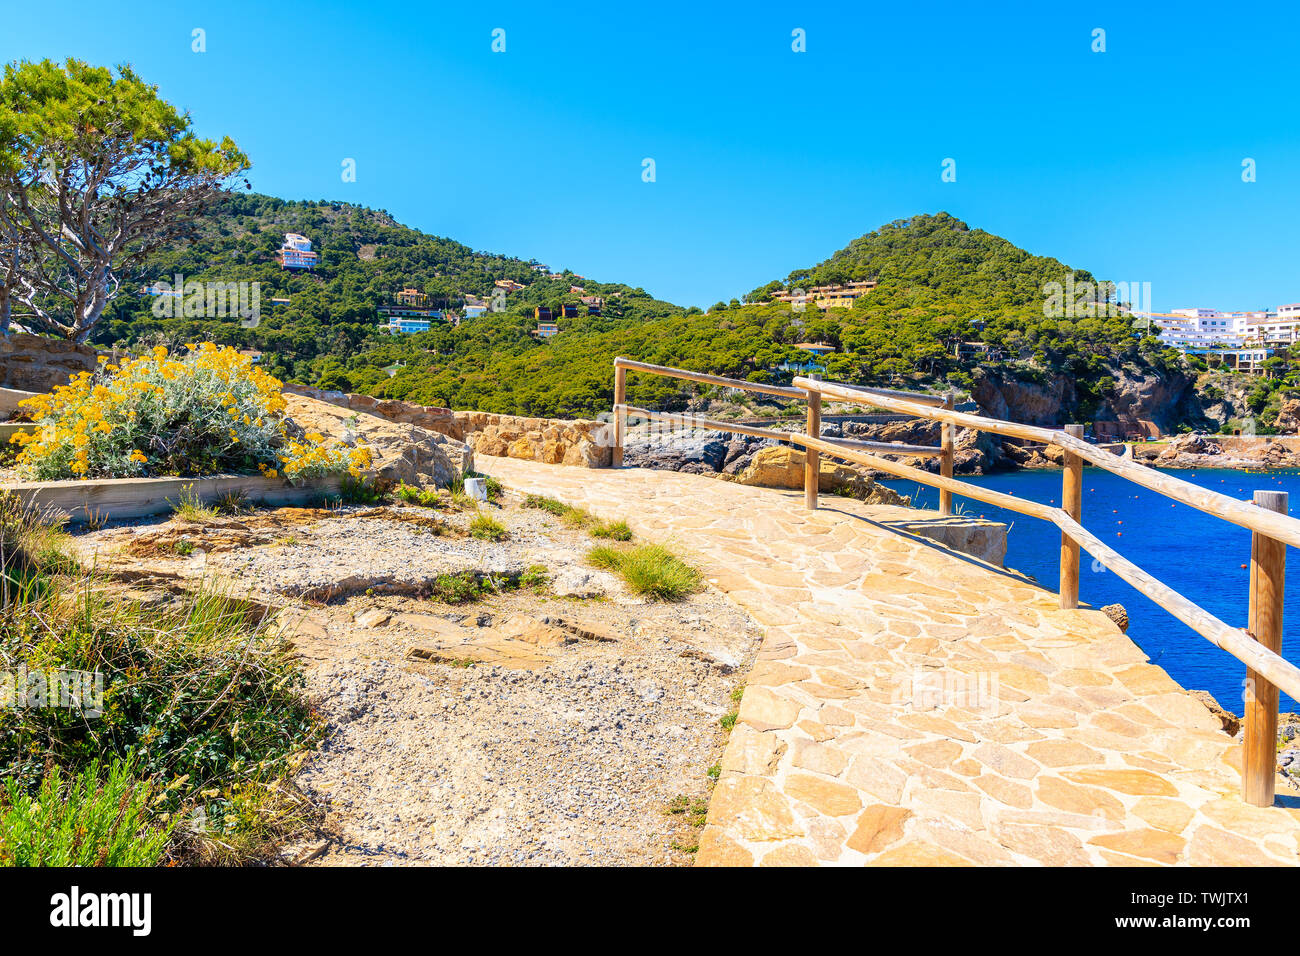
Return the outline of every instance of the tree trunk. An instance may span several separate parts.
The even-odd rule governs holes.
[[[88,300],[76,320],[69,336],[72,341],[82,345],[90,336],[100,319],[109,301],[107,272],[104,267],[100,267],[93,287],[90,291]]]

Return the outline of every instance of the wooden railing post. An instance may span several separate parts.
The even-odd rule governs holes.
[[[1272,806],[1275,797],[1276,753],[1279,701],[1279,688],[1248,667],[1244,696],[1245,724],[1242,769],[1242,795],[1244,802],[1256,806]],[[1281,653],[1285,568],[1285,544],[1257,532],[1252,532],[1248,631],[1255,640],[1274,653]],[[1288,512],[1288,493],[1273,491],[1255,491],[1252,499],[1257,506],[1284,514]]]
[[[954,465],[955,425],[945,422],[941,426],[941,440],[940,473],[942,477],[951,478],[953,475]],[[952,514],[953,508],[953,496],[951,491],[941,489],[939,496],[939,512],[941,516],[948,516]],[[952,410],[955,406],[955,396],[954,392],[949,392],[944,398],[942,407],[947,410]]]
[[[804,472],[805,490],[805,504],[807,510],[817,510],[820,473],[820,456],[818,452],[805,446],[805,468]],[[821,392],[809,391],[807,402],[806,435],[815,438],[820,438],[821,428]]]
[[[615,370],[614,403],[614,445],[612,449],[611,464],[615,469],[623,466],[626,420],[626,369],[618,364],[616,359]]]
[[[1079,544],[1062,532],[1060,552],[1060,608],[1073,609],[1078,607],[1081,553]],[[1083,458],[1067,450],[1064,456],[1062,483],[1062,509],[1076,522],[1081,521],[1082,503],[1082,478]],[[1076,438],[1083,438],[1084,428],[1083,424],[1069,424],[1064,426],[1065,433]]]

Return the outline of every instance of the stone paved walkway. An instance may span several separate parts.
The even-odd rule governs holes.
[[[1239,801],[1239,749],[1213,716],[1096,610],[1061,611],[1053,594],[1016,576],[873,523],[873,508],[831,497],[817,513],[803,511],[801,493],[750,488],[705,477],[636,469],[596,471],[479,456],[478,466],[516,490],[551,494],[606,518],[625,517],[638,533],[690,551],[713,582],[767,629],[725,756],[698,854],[699,865],[843,864],[852,865],[1297,864],[1300,799],[1282,795],[1274,808],[1250,808]],[[1245,669],[1225,652],[1223,667]]]

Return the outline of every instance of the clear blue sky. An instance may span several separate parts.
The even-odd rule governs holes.
[[[942,209],[1028,249],[1115,280],[1152,282],[1154,307],[1256,308],[1300,300],[1300,95],[1300,6],[1160,4],[1144,12],[1131,3],[734,4],[730,13],[704,3],[597,4],[352,2],[263,4],[132,3],[130,7],[74,1],[57,5],[8,4],[0,37],[0,60],[77,57],[99,64],[131,63],[173,103],[190,110],[202,135],[230,134],[253,159],[253,188],[285,198],[340,199],[389,210],[401,222],[484,249],[540,260],[600,280],[628,282],[674,302],[707,306],[814,263],[883,222]],[[956,159],[957,182],[941,183],[941,161]],[[191,30],[205,29],[207,53],[191,52]],[[794,28],[806,30],[807,53],[790,51]],[[1091,52],[1092,30],[1105,28],[1107,52]],[[506,30],[506,53],[491,52],[492,29]],[[1241,162],[1257,160],[1257,182],[1242,183]],[[644,157],[656,161],[657,182],[641,182]],[[357,162],[356,183],[339,178],[345,157]]]

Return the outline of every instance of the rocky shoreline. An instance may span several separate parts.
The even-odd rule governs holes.
[[[1134,446],[1134,460],[1162,469],[1189,469],[1208,468],[1252,471],[1300,468],[1300,440],[1293,436],[1219,436],[1196,432],[1173,437],[1165,446]]]
[[[624,461],[630,466],[714,476],[747,484],[771,484],[753,479],[755,470],[771,471],[773,465],[788,465],[789,448],[771,440],[717,431],[698,430],[670,435],[652,434],[633,428],[628,434]],[[1176,436],[1167,442],[1132,445],[1132,461],[1160,470],[1223,469],[1247,471],[1300,469],[1300,436],[1217,436],[1198,432]],[[954,471],[956,475],[977,475],[1064,467],[1064,450],[1056,445],[1022,446],[989,434],[959,428],[955,442]],[[886,423],[830,422],[823,424],[822,437],[933,446],[940,444],[940,425],[936,422],[916,419]],[[864,468],[837,466],[847,470],[828,484],[824,473],[823,490],[839,490],[841,478],[854,485],[848,477],[853,472],[873,481],[885,476]],[[938,459],[899,456],[901,462],[937,474]],[[797,423],[773,423],[772,428],[799,431]],[[781,487],[800,487],[802,482],[780,483]],[[803,453],[792,449],[800,467]]]

